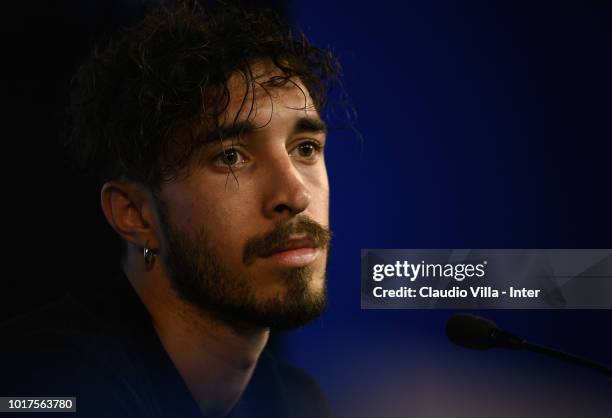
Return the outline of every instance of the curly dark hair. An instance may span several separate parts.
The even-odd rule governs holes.
[[[196,136],[187,144],[181,144],[181,153],[169,152],[175,133],[204,115],[215,124],[228,106],[229,94],[227,83],[230,76],[238,71],[243,77],[248,91],[256,85],[250,68],[254,62],[263,60],[273,63],[283,76],[275,77],[275,84],[291,82],[298,78],[308,90],[318,111],[324,107],[330,86],[336,81],[340,67],[330,50],[314,47],[301,32],[292,29],[273,12],[266,10],[247,10],[228,5],[221,5],[206,11],[195,2],[153,9],[136,26],[124,30],[104,47],[97,47],[78,69],[71,83],[66,135],[67,148],[81,167],[89,169],[101,182],[116,179],[129,179],[157,189],[163,181],[173,178],[190,160],[198,146]]]

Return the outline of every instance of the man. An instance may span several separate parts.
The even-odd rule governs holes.
[[[0,396],[77,396],[77,412],[83,416],[203,416],[207,417],[278,416],[325,416],[329,413],[315,382],[302,372],[279,363],[264,349],[271,329],[291,329],[317,318],[325,306],[325,274],[330,234],[328,227],[328,181],[323,152],[327,131],[321,115],[328,86],[338,68],[329,53],[311,46],[305,38],[295,38],[274,16],[226,7],[207,13],[192,5],[154,11],[84,63],[73,78],[68,147],[77,159],[100,179],[102,212],[123,243],[120,278],[96,294],[71,296],[55,306],[5,325],[4,333],[12,337],[2,365],[5,371]],[[26,376],[30,370],[40,377]]]

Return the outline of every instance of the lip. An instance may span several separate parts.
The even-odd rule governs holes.
[[[319,251],[318,249],[310,247],[303,247],[274,253],[266,257],[263,259],[288,267],[304,267],[312,263],[318,257]]]
[[[300,237],[295,237],[286,241],[283,245],[271,248],[264,252],[260,254],[261,257],[266,258],[274,255],[278,253],[299,249],[306,248],[310,248],[314,249],[316,246],[313,239],[307,236]]]
[[[310,237],[288,240],[286,243],[279,247],[274,248],[260,255],[263,259],[288,267],[303,267],[312,263],[319,256],[319,251],[315,246],[314,241]]]

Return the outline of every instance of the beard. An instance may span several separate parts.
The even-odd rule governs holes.
[[[242,330],[254,327],[265,327],[277,330],[288,330],[307,324],[320,316],[326,307],[326,285],[318,292],[310,288],[310,284],[313,279],[313,270],[310,266],[294,268],[283,268],[274,273],[285,289],[284,294],[264,297],[258,296],[258,279],[247,272],[239,273],[235,267],[229,263],[225,263],[203,227],[192,236],[175,230],[169,222],[167,211],[162,202],[158,202],[161,224],[168,248],[161,255],[168,272],[172,288],[181,299],[207,314],[237,330]],[[331,233],[328,229],[307,217],[302,215],[289,221],[276,224],[275,228],[265,236],[253,237],[245,242],[242,259],[244,268],[254,262],[255,257],[275,245],[283,245],[293,234],[306,233],[327,257]],[[321,277],[325,284],[326,265]]]

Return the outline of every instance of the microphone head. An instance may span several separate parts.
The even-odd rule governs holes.
[[[446,323],[446,336],[454,343],[463,347],[475,349],[486,349],[500,346],[496,340],[495,335],[500,331],[494,322],[478,316],[470,314],[455,314],[448,319]]]

